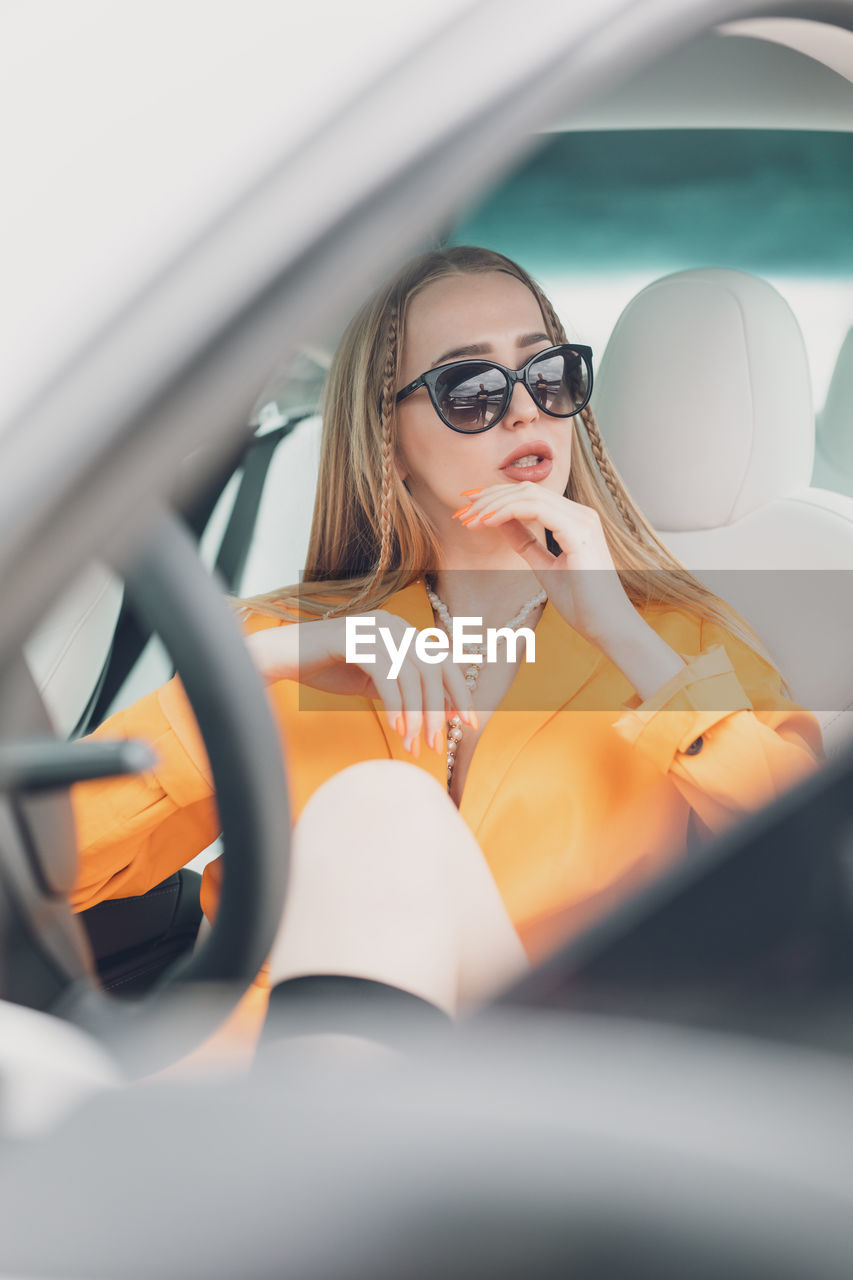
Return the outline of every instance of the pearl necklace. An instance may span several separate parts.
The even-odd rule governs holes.
[[[457,714],[448,722],[447,741],[447,785],[449,790],[451,784],[457,746],[463,735],[462,718]],[[427,582],[426,592],[431,605],[452,642],[453,634],[453,618],[445,604],[430,587]],[[522,607],[503,627],[510,629],[514,629],[520,626],[532,611],[547,600],[546,590],[540,590],[537,594],[527,601]],[[482,663],[472,662],[464,671],[466,683],[473,697],[479,679]],[[469,653],[484,656],[486,645],[469,645]]]

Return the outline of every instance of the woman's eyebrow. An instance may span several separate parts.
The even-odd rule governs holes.
[[[492,345],[488,343],[475,343],[451,349],[432,362],[431,368],[434,368],[461,357],[487,355],[491,353],[493,349]],[[539,342],[552,340],[545,332],[534,332],[518,338],[516,344],[520,350]]]

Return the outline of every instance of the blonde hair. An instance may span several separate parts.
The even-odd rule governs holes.
[[[240,602],[259,612],[276,617],[321,617],[357,607],[364,610],[380,607],[390,596],[439,565],[440,549],[435,530],[404,487],[395,468],[396,429],[395,398],[408,304],[414,296],[434,281],[453,275],[502,271],[521,281],[537,298],[548,335],[556,345],[566,341],[565,331],[549,299],[522,267],[495,251],[469,246],[451,246],[427,252],[405,264],[365,305],[351,321],[335,353],[324,392],[322,441],[317,493],[303,582]],[[574,430],[567,498],[597,510],[621,584],[635,608],[657,603],[689,611],[738,636],[766,660],[772,662],[751,628],[728,604],[697,580],[659,539],[629,495],[606,452],[593,411],[588,405],[579,415],[586,431]]]

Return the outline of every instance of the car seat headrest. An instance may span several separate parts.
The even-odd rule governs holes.
[[[814,422],[809,373],[803,339],[791,310],[776,290],[764,281],[736,270],[710,268],[673,273],[643,289],[623,311],[602,358],[594,403],[604,443],[633,498],[653,526],[660,531],[710,529],[732,523],[770,501],[810,485],[814,451]]]

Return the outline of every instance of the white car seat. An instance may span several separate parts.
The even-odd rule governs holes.
[[[837,358],[824,407],[817,419],[815,461],[813,482],[816,486],[853,496],[853,327],[847,333]]]
[[[235,588],[238,594],[245,596],[263,593],[298,581],[305,565],[319,465],[320,416],[313,415],[302,420],[277,447],[272,455],[261,495],[252,539],[244,567]],[[234,499],[233,480],[223,493],[201,542],[202,555],[206,563],[213,564]]]
[[[117,1087],[121,1082],[118,1069],[103,1048],[87,1033],[53,1015],[0,1000],[0,1043],[2,1050],[0,1061],[0,1142],[33,1137],[52,1128],[93,1096]]]
[[[737,270],[705,269],[673,273],[642,290],[621,314],[602,359],[594,400],[603,440],[632,497],[672,552],[750,622],[785,675],[796,698],[818,714],[829,753],[853,733],[853,665],[848,661],[853,624],[853,499],[811,487],[814,446],[814,420],[805,348],[797,323],[786,302],[768,283]]]
[[[57,733],[65,737],[70,736],[79,722],[97,686],[109,652],[123,596],[123,588],[120,580],[103,565],[93,564],[87,568],[60,598],[26,646],[25,656]]]

